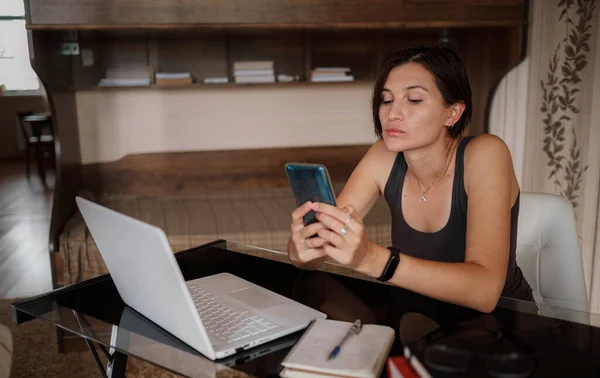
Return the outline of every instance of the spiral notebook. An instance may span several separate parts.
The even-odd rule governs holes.
[[[324,319],[315,320],[302,337],[288,354],[281,364],[284,368],[279,375],[285,378],[340,377],[373,378],[379,376],[385,364],[395,336],[395,332],[392,328],[385,326],[370,324],[363,325],[359,335],[353,335],[345,342],[336,358],[328,361],[328,355],[349,330],[353,323]]]

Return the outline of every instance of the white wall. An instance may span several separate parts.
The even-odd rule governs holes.
[[[328,84],[234,87],[162,89],[158,88],[89,90],[77,92],[77,108],[83,164],[114,161],[128,154],[153,152],[243,149],[277,147],[369,144],[375,141],[370,108],[372,85],[368,83]]]

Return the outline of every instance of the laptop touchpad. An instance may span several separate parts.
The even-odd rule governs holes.
[[[278,305],[285,303],[272,296],[267,293],[262,292],[253,288],[247,288],[242,290],[230,293],[228,295],[248,305],[258,309],[264,309]]]

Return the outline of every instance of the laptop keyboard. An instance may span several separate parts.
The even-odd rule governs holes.
[[[277,327],[277,325],[263,318],[248,311],[239,311],[216,301],[217,296],[197,286],[189,285],[189,289],[204,326],[211,338],[217,338],[226,343],[236,342],[243,339],[262,333]]]

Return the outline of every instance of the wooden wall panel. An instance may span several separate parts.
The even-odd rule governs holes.
[[[70,36],[64,33],[32,31],[31,36],[31,42],[34,47],[31,59],[32,67],[40,79],[47,93],[50,110],[53,116],[53,125],[55,136],[56,170],[56,177],[49,238],[49,251],[53,252],[58,250],[58,238],[66,222],[76,210],[74,198],[81,186],[81,154],[79,140],[79,130],[77,122],[74,86],[74,62],[77,57],[61,55],[59,51],[61,42],[69,40]]]
[[[325,32],[311,32],[311,54],[312,68],[319,67],[350,67],[355,80],[369,80],[374,78],[377,72],[376,57],[376,34],[372,31],[329,31]]]
[[[58,31],[32,31],[30,38],[30,43],[33,47],[33,53],[31,57],[31,61],[32,67],[42,82],[47,92],[58,90],[64,91],[73,89],[75,81],[73,68],[75,59],[73,56],[62,55],[60,51],[62,43],[70,41],[71,37],[68,32]]]
[[[427,46],[433,46],[440,40],[440,31],[437,29],[399,29],[401,30],[389,31],[386,32],[384,38],[383,50],[384,56],[400,50],[414,46],[420,45]]]
[[[239,32],[233,31],[229,33],[229,52],[232,66],[236,61],[257,61],[270,60],[274,61],[275,74],[295,75],[304,76],[304,61],[305,37],[304,33],[297,31],[268,31],[251,31]]]
[[[207,77],[228,77],[226,42],[226,34],[222,30],[214,33],[203,33],[199,36],[195,35],[172,34],[160,35],[156,36],[156,72],[189,72],[200,82]]]
[[[431,24],[442,23],[446,25],[468,23],[475,25],[517,23],[522,23],[525,18],[525,0],[472,1],[466,0],[409,0],[405,1],[391,0],[259,0],[255,1],[239,0],[224,1],[220,0],[142,0],[138,1],[124,0],[29,0],[29,25],[72,25],[78,27],[97,25],[165,25],[204,24],[210,25],[223,24],[274,24],[315,25],[348,23],[353,24],[388,23],[400,26],[404,24]]]
[[[95,193],[108,192],[128,193],[143,195],[192,194],[204,191],[227,190],[258,188],[285,187],[289,185],[284,168],[286,162],[321,163],[327,166],[333,182],[346,181],[370,145],[352,146],[292,148],[279,148],[256,150],[210,151],[200,152],[162,153],[129,155],[115,162],[83,165],[84,186]]]
[[[468,135],[477,135],[488,131],[488,114],[493,92],[505,74],[522,60],[524,55],[521,27],[511,28],[491,28],[456,30],[451,38],[454,42],[464,62],[468,72],[472,91],[473,110],[471,123],[465,132]]]
[[[65,224],[76,211],[75,197],[81,188],[81,159],[79,143],[79,134],[76,113],[75,92],[53,92],[49,98],[51,110],[53,114],[54,129],[56,137],[55,143],[56,157],[56,176],[50,230],[49,247],[51,253],[59,250],[58,240]]]
[[[141,39],[126,39],[102,41],[95,46],[97,53],[97,64],[107,69],[116,68],[136,70],[147,70],[149,66],[147,38]]]

